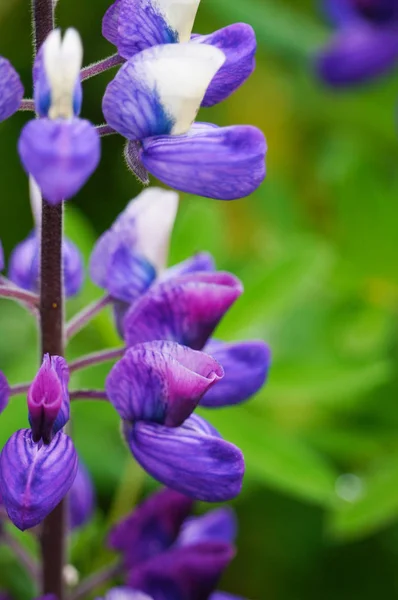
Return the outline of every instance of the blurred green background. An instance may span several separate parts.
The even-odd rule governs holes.
[[[224,578],[222,588],[254,600],[348,600],[398,597],[398,325],[398,151],[396,121],[397,75],[393,75],[368,86],[342,92],[327,90],[316,80],[311,67],[311,54],[329,35],[315,0],[203,0],[194,30],[205,34],[235,21],[249,21],[258,35],[258,68],[250,80],[223,105],[201,113],[200,118],[221,124],[250,123],[263,129],[269,145],[267,182],[251,197],[230,204],[183,195],[172,242],[170,264],[201,250],[212,251],[220,268],[234,271],[244,282],[246,292],[223,322],[217,335],[227,340],[261,337],[272,346],[273,364],[268,384],[258,396],[244,406],[205,414],[223,434],[243,449],[248,467],[242,495],[233,503],[240,520],[239,555]],[[80,570],[86,571],[93,556],[99,565],[107,558],[101,538],[107,525],[154,485],[130,460],[120,439],[118,419],[110,406],[82,402],[73,407],[73,427],[77,447],[95,479],[100,503],[96,521],[73,540],[73,559]],[[74,201],[67,204],[67,234],[81,247],[87,261],[94,240],[140,190],[121,159],[123,143],[117,136],[104,139],[101,167]],[[29,115],[19,114],[0,126],[0,235],[7,254],[29,231],[32,224],[29,210],[27,181],[17,158],[16,145],[19,130]],[[0,310],[0,367],[13,383],[30,379],[37,365],[36,332],[30,316],[3,300]],[[0,0],[0,53],[12,61],[24,80],[27,96],[31,95],[31,38],[28,0]],[[58,0],[59,25],[78,27],[84,39],[86,64],[115,51],[101,36],[101,18],[111,0]],[[68,358],[118,343],[109,314],[104,314],[72,341]],[[28,583],[5,548],[1,549],[0,585],[11,586],[16,598],[29,598]],[[102,123],[100,98],[111,73],[85,83],[84,116]],[[1,418],[0,444],[27,422],[24,398],[15,398]],[[102,386],[106,366],[73,376],[73,386]],[[81,296],[67,305],[70,315],[101,293],[88,281]]]

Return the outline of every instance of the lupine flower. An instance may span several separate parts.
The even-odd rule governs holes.
[[[55,30],[49,35],[37,57],[34,71],[35,79],[35,97],[36,109],[41,118],[28,122],[22,131],[19,143],[19,151],[22,163],[27,173],[33,176],[40,188],[45,199],[52,204],[56,204],[75,195],[97,167],[100,156],[100,141],[97,131],[88,121],[78,118],[81,103],[80,71],[82,60],[82,47],[80,37],[74,29],[68,29],[62,41],[60,30]]]
[[[154,600],[147,595],[139,591],[135,591],[130,588],[124,587],[116,587],[118,588],[113,588],[107,592],[103,600]],[[100,598],[96,600],[101,600]]]
[[[79,460],[77,473],[69,493],[69,525],[72,530],[80,527],[86,523],[91,517],[94,511],[95,503],[95,492],[92,480],[84,464]]]
[[[149,343],[138,343],[127,351],[123,358],[111,369],[106,381],[107,396],[123,420],[123,432],[133,456],[151,475],[168,486],[195,498],[207,501],[218,501],[232,498],[240,491],[244,469],[243,457],[239,449],[222,439],[216,430],[204,420],[192,413],[204,393],[223,376],[222,367],[210,356],[172,342],[153,341]]]
[[[213,281],[220,280],[220,275],[214,274],[215,268],[213,257],[206,253],[200,253],[170,268],[166,269],[169,241],[177,209],[178,197],[175,193],[157,188],[152,188],[141,193],[139,197],[131,201],[109,230],[104,233],[96,243],[90,259],[90,275],[94,282],[108,292],[114,300],[116,319],[119,331],[124,338],[124,320],[131,304],[145,293],[148,302],[160,290],[171,289],[178,284],[178,277],[190,275],[193,282],[199,282],[200,273],[212,273]],[[225,376],[203,396],[199,403],[205,407],[215,407],[236,404],[249,398],[264,384],[270,363],[270,351],[263,341],[251,341],[226,344],[220,341],[213,341],[206,344],[203,349],[217,359],[224,368]],[[178,309],[178,302],[168,302],[166,293],[164,297],[164,309],[170,321],[183,318],[181,314],[173,315]],[[203,302],[207,303],[206,294],[210,286],[203,286],[202,294]],[[135,317],[128,317],[134,321],[131,327],[135,327]],[[184,304],[187,299],[183,296],[180,303]],[[132,344],[127,333],[127,343]],[[186,339],[181,342],[190,345]],[[208,309],[212,310],[211,300]],[[152,339],[161,339],[155,335]]]
[[[76,476],[78,465],[77,455],[72,440],[61,431],[69,418],[69,398],[67,390],[69,375],[66,363],[61,357],[45,355],[43,362],[28,392],[28,407],[31,429],[22,429],[13,434],[4,447],[0,457],[0,489],[9,518],[19,529],[24,530],[39,524],[57,505],[69,490]]]
[[[214,45],[185,43],[181,44],[166,44],[149,48],[135,55],[124,64],[106,90],[103,100],[103,113],[109,125],[134,144],[141,143],[137,156],[147,170],[170,187],[187,192],[213,198],[228,200],[247,196],[257,188],[265,177],[265,162],[266,144],[262,131],[250,126],[219,127],[206,123],[194,123],[197,112],[212,80],[226,60],[225,54]]]
[[[42,200],[41,192],[35,180],[30,175],[29,180],[29,185],[31,208],[34,220],[35,228],[33,232],[22,242],[16,246],[11,255],[9,265],[9,278],[15,283],[24,289],[35,292],[39,291],[40,236],[41,228],[41,222]],[[66,296],[70,297],[77,294],[82,287],[84,276],[83,260],[80,252],[76,245],[64,236],[62,245],[63,263],[63,272],[65,291]]]
[[[39,271],[40,259],[40,245],[41,211],[42,200],[40,190],[31,176],[29,180],[30,186],[30,194],[32,211],[35,223],[35,230],[23,241],[18,244],[14,249],[10,257],[8,275],[10,280],[20,287],[29,291],[35,292],[39,292],[39,286],[40,275]],[[76,295],[80,290],[83,284],[84,276],[83,260],[80,252],[76,245],[64,236],[62,246],[63,268],[63,274],[65,294],[68,297]]]
[[[202,102],[202,106],[211,106],[224,100],[243,84],[253,71],[255,66],[256,39],[253,29],[245,23],[237,23],[224,28],[209,35],[191,35],[199,0],[174,5],[164,0],[157,1],[139,0],[117,0],[109,8],[104,16],[102,29],[104,37],[116,46],[120,56],[128,60],[139,52],[155,45],[184,42],[201,43],[215,46],[224,52],[226,61],[212,81]]]
[[[125,568],[128,574],[127,579],[132,588],[141,590],[151,595],[154,600],[194,600],[198,598],[213,600],[233,597],[214,590],[223,571],[235,554],[233,544],[236,534],[236,521],[233,511],[228,508],[217,509],[199,517],[188,517],[194,503],[183,495],[168,489],[164,489],[151,496],[135,509],[133,513],[116,525],[110,532],[108,543],[111,548],[122,553]]]
[[[0,270],[1,272],[4,268],[5,264],[4,256],[4,253],[1,241],[0,239]]]
[[[5,409],[8,403],[8,402],[10,391],[9,385],[7,380],[4,374],[0,371],[0,414]]]
[[[316,64],[319,75],[327,83],[334,86],[344,86],[364,82],[380,75],[393,68],[398,62],[398,5],[396,0],[324,0],[326,10],[337,28],[336,32],[327,46],[318,55]]]
[[[8,60],[3,57],[0,57],[0,121],[4,121],[14,114],[19,108],[23,97],[24,89],[19,76]]]

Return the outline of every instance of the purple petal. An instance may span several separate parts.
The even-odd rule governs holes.
[[[124,587],[116,587],[118,588],[113,588],[106,593],[104,600],[154,600],[148,596],[140,591],[134,590],[130,588]]]
[[[178,136],[157,136],[143,140],[142,161],[144,165],[154,176],[174,189],[215,199],[230,200],[248,196],[258,188],[265,176],[265,165],[266,143],[263,133],[257,128],[250,126],[235,126],[219,128],[205,124],[195,124],[186,134]]]
[[[212,106],[226,99],[244,83],[252,73],[255,67],[256,38],[254,30],[250,25],[243,23],[236,23],[217,31],[209,35],[201,36],[197,35],[193,36],[192,41],[196,43],[202,43],[212,45],[217,47],[225,53],[226,61],[212,80],[207,90],[204,98],[202,102],[202,106],[207,107]]]
[[[210,594],[215,588],[223,572],[234,556],[234,550],[229,544],[217,543],[204,543],[195,546],[179,548],[164,553],[151,559],[131,572],[128,581],[130,586],[141,590],[147,593],[155,600],[203,600],[207,600]]]
[[[5,264],[4,256],[4,253],[1,241],[0,242],[0,270],[1,272],[4,268]]]
[[[60,120],[39,119],[29,121],[22,130],[18,147],[22,163],[25,169],[37,182],[46,200],[52,204],[56,204],[75,195],[81,189],[98,165],[100,157],[100,139],[96,130],[88,121],[76,118],[72,120]]]
[[[209,600],[244,600],[244,598],[229,594],[230,593],[220,592],[214,592],[209,598]]]
[[[342,26],[346,25],[349,21],[356,21],[358,18],[358,13],[355,7],[355,2],[352,0],[322,0],[322,4],[324,11],[331,22],[338,26]]]
[[[77,474],[69,493],[69,523],[71,530],[82,526],[91,519],[95,506],[95,490],[89,473],[83,463],[79,459]]]
[[[135,345],[126,352],[123,358],[114,365],[106,380],[106,388],[107,396],[123,419],[129,421],[146,421],[158,423],[173,427],[180,426],[196,407],[204,393],[223,376],[223,370],[217,362],[209,356],[173,342],[154,341]]]
[[[231,499],[240,493],[244,471],[244,462],[242,454],[238,448],[218,437],[204,432],[198,425],[199,416],[194,420],[190,416],[181,427],[173,428],[141,422],[136,423],[130,430],[128,442],[131,450],[136,459],[148,473],[165,485],[195,499],[211,502],[217,502]]]
[[[35,232],[32,232],[26,239],[15,247],[11,255],[9,263],[9,271],[8,276],[15,284],[24,289],[34,292],[39,292],[39,265],[40,259],[39,254],[40,242]],[[83,284],[84,278],[84,271],[83,260],[80,252],[76,246],[68,239],[64,237],[63,246],[63,271],[65,291],[66,297],[71,297],[77,294],[80,290]]]
[[[51,362],[51,368],[53,369],[57,376],[62,388],[62,403],[53,427],[53,433],[55,433],[62,429],[69,419],[70,415],[70,402],[68,390],[69,376],[69,370],[66,362],[63,357],[55,356],[51,356],[50,360]]]
[[[133,302],[136,298],[145,293],[156,278],[156,272],[153,266],[143,257],[137,254],[126,245],[120,244],[111,257],[108,264],[109,268],[106,288],[109,294],[114,298],[123,302],[129,303]]]
[[[364,82],[380,75],[394,67],[398,60],[398,39],[397,28],[376,28],[363,24],[343,28],[338,32],[327,47],[320,52],[316,60],[316,67],[319,77],[328,84],[334,86],[344,86]]]
[[[0,458],[0,489],[9,518],[21,531],[38,525],[56,507],[69,490],[76,475],[78,462],[77,455],[71,439],[60,431],[56,434],[49,445],[33,442],[30,430],[18,430],[8,441],[2,451]]]
[[[102,25],[102,35],[111,43],[116,46],[118,42],[118,22],[120,10],[120,5],[122,0],[117,0],[112,4],[110,5],[105,14],[103,18]]]
[[[223,367],[225,372],[225,377],[202,398],[201,405],[209,408],[232,405],[245,401],[255,394],[264,384],[269,370],[271,357],[269,348],[263,341],[248,341],[229,344],[212,340],[205,348],[206,352],[213,356]]]
[[[7,59],[0,57],[0,121],[4,121],[14,114],[18,110],[22,100],[24,91],[20,78],[18,74]]]
[[[223,316],[242,293],[242,286],[240,281],[231,274],[222,272],[213,273],[199,273],[183,276],[152,286],[149,291],[132,305],[125,317],[124,322],[125,339],[128,346],[132,346],[140,342],[156,340],[167,340],[174,341],[197,350],[201,350]]]
[[[63,397],[63,387],[56,372],[52,367],[50,358],[47,353],[44,357],[43,362],[28,391],[27,399],[29,415],[29,420],[32,430],[32,438],[35,443],[42,439],[47,444],[51,441],[52,435],[52,429],[58,414],[61,408]]]
[[[0,371],[0,414],[3,412],[6,407],[8,403],[10,392],[10,388],[7,380],[4,374]]]
[[[178,546],[186,546],[208,541],[219,542],[233,543],[236,537],[237,529],[237,523],[235,513],[231,508],[225,507],[213,510],[202,516],[198,517],[192,517],[186,520],[176,542]]]
[[[147,48],[161,44],[168,44],[178,42],[178,33],[172,29],[160,12],[156,3],[145,0],[123,0],[119,4],[118,26],[117,31],[117,40],[116,45],[118,49],[118,53],[124,58],[128,59]]]
[[[123,553],[126,567],[130,568],[169,548],[175,541],[182,524],[192,510],[194,500],[175,491],[167,489],[163,489],[152,495],[134,510],[131,515],[124,519],[111,530],[108,540],[109,547]]]
[[[214,272],[216,269],[214,259],[211,254],[205,252],[201,252],[194,255],[186,260],[175,265],[167,269],[160,277],[161,281],[172,279],[172,278],[197,272]]]

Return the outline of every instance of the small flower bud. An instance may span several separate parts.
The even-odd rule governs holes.
[[[37,442],[41,439],[48,444],[52,438],[52,428],[62,405],[63,391],[62,385],[55,370],[52,365],[50,357],[47,353],[44,357],[42,365],[30,387],[28,393],[28,399],[29,421],[31,426],[33,442]]]

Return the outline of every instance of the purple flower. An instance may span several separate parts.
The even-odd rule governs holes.
[[[0,57],[0,121],[4,121],[14,114],[19,108],[23,97],[24,89],[18,74],[7,59]]]
[[[4,268],[5,264],[4,256],[4,253],[1,241],[0,242],[0,270],[1,272]]]
[[[40,276],[39,272],[40,262],[40,242],[37,232],[32,232],[27,238],[15,247],[10,257],[8,276],[15,284],[24,289],[34,292],[39,292],[39,280]],[[65,293],[67,297],[71,297],[77,294],[83,285],[84,273],[81,253],[75,244],[65,237],[63,243],[63,270]]]
[[[19,529],[24,530],[39,524],[57,505],[69,490],[76,476],[78,465],[77,454],[72,441],[62,430],[69,417],[69,398],[67,388],[69,377],[66,363],[62,357],[45,355],[43,362],[28,392],[28,402],[29,418],[32,429],[23,429],[14,433],[3,448],[0,458],[0,492],[9,518]]]
[[[108,9],[103,20],[103,36],[117,47],[119,55],[126,59],[130,59],[136,54],[148,48],[161,44],[174,44],[180,42],[204,43],[219,48],[226,56],[225,63],[211,83],[201,106],[210,106],[225,99],[244,83],[254,70],[255,62],[256,41],[254,31],[249,25],[242,23],[233,24],[207,36],[191,35],[193,25],[199,1],[195,0],[176,6],[164,0],[159,2],[140,0],[117,0]]]
[[[80,71],[82,56],[82,48],[80,38],[75,30],[68,29],[62,42],[60,31],[55,29],[47,38],[39,55],[34,69],[36,110],[42,118],[28,122],[22,131],[18,147],[22,163],[27,173],[34,177],[46,200],[52,204],[56,204],[75,195],[81,188],[97,167],[100,156],[100,141],[97,131],[88,121],[80,119],[76,116],[80,112],[81,100]]]
[[[217,431],[202,419],[191,414],[203,395],[223,374],[223,370],[215,360],[205,354],[171,342],[153,341],[148,343],[138,344],[128,350],[125,355],[112,369],[106,380],[106,394],[124,421],[124,435],[134,457],[151,475],[171,488],[196,498],[211,501],[230,499],[240,492],[244,468],[243,456],[237,447],[221,439]]]
[[[9,396],[10,392],[10,388],[7,380],[4,374],[0,371],[0,414],[5,409],[8,403]]]
[[[207,599],[214,590],[220,576],[234,554],[233,542],[236,535],[236,521],[233,511],[228,508],[215,509],[200,517],[188,517],[189,512],[192,508],[192,501],[185,496],[169,489],[164,489],[151,496],[135,509],[133,513],[124,519],[111,530],[108,542],[111,548],[122,553],[125,567],[128,573],[128,583],[132,588],[141,590],[151,595],[154,600],[173,600],[177,598],[185,600]]]
[[[103,111],[108,124],[133,143],[141,142],[141,148],[137,155],[146,169],[159,179],[175,189],[213,198],[228,200],[247,196],[257,188],[265,177],[265,164],[266,142],[261,131],[252,126],[219,127],[204,123],[192,124],[212,80],[220,70],[226,59],[224,53],[215,46],[203,43],[156,45],[137,54],[127,61],[107,88],[103,100]]]
[[[107,592],[103,600],[154,600],[146,594],[139,591],[132,590],[131,588],[125,587],[116,587],[118,588],[113,588]],[[96,600],[101,600],[100,598]]]
[[[105,289],[115,299],[126,303],[130,303],[147,290],[157,276],[165,269],[168,251],[169,239],[176,215],[178,203],[178,197],[176,193],[158,188],[152,188],[142,192],[137,198],[131,201],[109,229],[97,241],[90,258],[90,277],[99,286]]]
[[[94,511],[95,505],[95,490],[89,473],[81,460],[79,460],[77,474],[69,493],[69,524],[71,529],[79,528],[89,521]]]
[[[398,3],[394,0],[325,0],[325,9],[338,29],[330,42],[318,55],[316,65],[319,76],[327,83],[333,86],[344,86],[364,82],[380,75],[393,68],[398,61]]]

